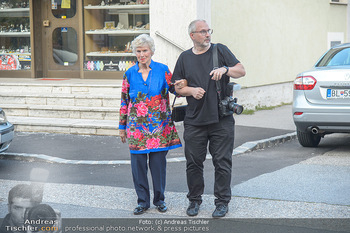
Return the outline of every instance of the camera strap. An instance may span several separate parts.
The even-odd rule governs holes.
[[[218,59],[218,53],[217,44],[213,44],[213,69],[218,68],[219,68]],[[221,87],[220,80],[217,80],[216,83],[216,89],[218,96],[218,100],[221,100]]]

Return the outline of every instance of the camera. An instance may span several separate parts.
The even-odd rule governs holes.
[[[33,227],[33,232],[40,231],[40,229],[52,229],[52,228],[57,222],[58,221],[56,213],[52,207],[46,204],[40,204],[38,205],[27,209],[24,216],[25,221],[25,225],[29,225]]]
[[[60,214],[55,211],[50,205],[45,204],[41,204],[43,200],[44,186],[44,182],[46,181],[49,174],[48,170],[39,168],[34,168],[30,174],[30,178],[32,182],[29,186],[30,190],[31,202],[35,204],[33,207],[26,209],[24,216],[26,226],[31,226],[33,230],[30,230],[34,232],[41,231],[45,231],[49,232],[55,231],[53,232],[58,232],[58,225],[60,220]]]
[[[58,223],[58,217],[56,212],[50,205],[44,204],[40,204],[42,201],[44,188],[42,183],[32,182],[30,185],[31,199],[32,203],[35,203],[34,207],[27,208],[24,214],[25,226],[30,226],[32,232],[42,231],[40,230],[45,228],[45,231],[49,231],[49,229],[54,229],[53,226]]]
[[[243,111],[243,106],[237,104],[237,98],[233,98],[232,96],[233,94],[234,86],[236,83],[231,82],[229,83],[228,84],[225,93],[225,97],[219,101],[219,114],[222,118],[223,117],[235,114],[234,113],[238,115],[242,113]]]

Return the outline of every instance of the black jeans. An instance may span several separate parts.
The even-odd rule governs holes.
[[[187,162],[187,166],[186,170],[187,176],[187,183],[189,191],[187,196],[190,201],[202,201],[202,195],[204,191],[203,163],[206,158],[208,143],[209,141],[209,151],[212,157],[212,161],[215,168],[215,181],[214,185],[215,205],[222,204],[227,204],[231,199],[231,190],[232,158],[234,143],[234,126],[235,122],[232,116],[221,118],[220,119],[219,123],[202,126],[196,126],[185,124],[184,138],[185,142],[185,154]]]

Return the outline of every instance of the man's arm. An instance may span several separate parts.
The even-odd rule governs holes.
[[[175,89],[176,93],[177,93],[183,96],[192,96],[196,99],[198,100],[202,98],[204,96],[205,92],[205,90],[203,88],[199,87],[193,87],[185,86],[181,88],[179,87],[178,83],[182,81],[181,80],[177,80],[176,82],[175,80]]]
[[[246,74],[244,66],[240,63],[237,63],[236,65],[232,67],[228,67],[228,72],[225,74],[228,76],[236,79],[242,77]],[[227,70],[225,67],[222,67],[211,71],[210,75],[212,75],[212,79],[215,80],[220,80]]]
[[[246,72],[244,66],[240,63],[239,63],[232,67],[229,67],[229,72],[228,70],[227,76],[234,78],[238,78],[242,77],[246,75]]]

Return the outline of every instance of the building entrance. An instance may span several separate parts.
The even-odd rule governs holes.
[[[35,77],[62,78],[80,78],[81,56],[81,46],[82,40],[79,39],[81,31],[79,22],[81,22],[82,17],[82,13],[80,1],[72,0],[42,0],[38,1],[33,1],[34,23],[35,30],[34,43],[35,48],[34,53]]]

